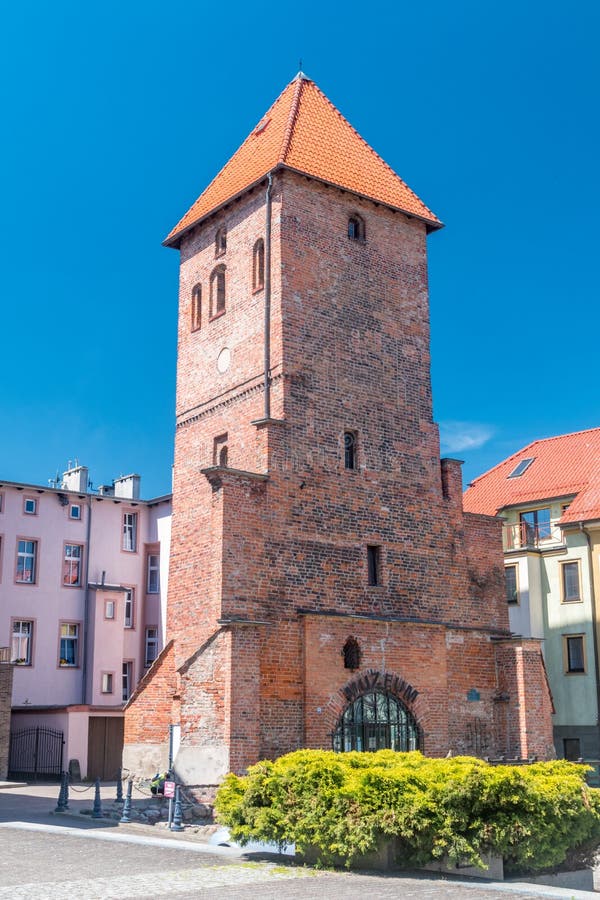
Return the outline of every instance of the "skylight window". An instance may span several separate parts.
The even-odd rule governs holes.
[[[518,477],[522,475],[529,467],[531,465],[535,458],[526,458],[522,459],[508,476],[510,478]]]

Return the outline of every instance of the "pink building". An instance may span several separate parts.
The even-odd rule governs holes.
[[[44,486],[10,482],[0,482],[0,646],[9,646],[14,667],[11,732],[12,756],[9,766],[12,771],[29,772],[34,740],[40,741],[41,729],[50,729],[64,736],[63,769],[77,759],[83,776],[113,778],[120,765],[123,736],[123,705],[160,651],[164,640],[171,516],[171,496],[141,500],[139,475],[124,476],[92,493],[88,486],[88,468],[77,466],[66,471],[59,482]],[[47,750],[55,763],[56,748]]]

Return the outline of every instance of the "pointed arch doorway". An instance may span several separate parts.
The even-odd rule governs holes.
[[[339,720],[333,735],[333,748],[335,752],[364,751],[374,752],[381,749],[390,749],[398,751],[419,750],[421,745],[419,728],[416,719],[399,699],[388,692],[380,690],[372,690],[362,694],[346,707]]]

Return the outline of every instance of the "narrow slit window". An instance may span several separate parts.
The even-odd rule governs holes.
[[[346,470],[356,470],[356,460],[357,441],[355,432],[349,431],[344,432],[344,465]]]
[[[253,254],[253,264],[252,275],[253,291],[258,291],[264,289],[265,267],[265,249],[263,239],[259,239],[254,245]]]
[[[192,322],[191,327],[193,332],[201,328],[201,284],[196,284],[192,291]]]
[[[210,313],[212,318],[225,312],[226,302],[226,291],[225,270],[225,266],[220,266],[213,271],[210,281]]]
[[[357,241],[364,241],[365,237],[365,231],[364,222],[361,217],[357,215],[349,216],[347,233],[349,239]]]
[[[216,233],[215,242],[215,256],[218,257],[223,255],[226,253],[227,245],[227,232],[225,227],[221,227]]]
[[[380,547],[371,545],[367,547],[368,579],[368,584],[371,586],[378,586],[380,583],[381,572],[380,574]]]

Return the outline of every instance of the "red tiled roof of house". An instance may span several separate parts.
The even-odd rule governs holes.
[[[210,213],[258,182],[274,169],[283,167],[300,172],[423,219],[430,229],[440,228],[442,223],[362,138],[311,80],[300,74],[286,87],[253,131],[166,238],[165,244],[177,246],[183,233]]]
[[[476,479],[464,493],[464,511],[494,515],[505,507],[525,504],[531,502],[575,495],[561,519],[562,524],[600,519],[600,427],[533,442]],[[509,477],[519,463],[528,459],[533,460],[518,477]]]

